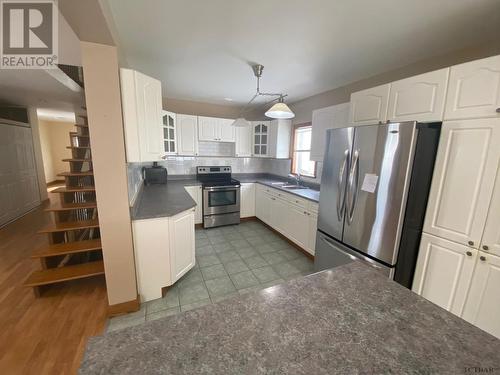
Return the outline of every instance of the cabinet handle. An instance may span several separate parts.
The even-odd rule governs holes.
[[[468,245],[473,246],[474,244],[474,242],[472,241],[468,241]]]
[[[466,255],[470,257],[471,255],[472,257],[472,252],[468,251],[467,250]]]
[[[489,251],[487,250],[489,250],[489,246],[485,245],[482,246],[483,250]]]
[[[482,261],[486,261],[486,257],[484,256],[480,256],[480,260]]]

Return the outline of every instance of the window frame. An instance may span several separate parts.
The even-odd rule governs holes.
[[[298,173],[294,172],[296,165],[296,161],[295,154],[298,152],[307,152],[306,150],[296,151],[295,149],[296,131],[301,128],[310,127],[312,132],[312,122],[305,123],[293,125],[292,129],[291,152],[290,156],[292,161],[291,166],[290,174],[295,175],[295,177]],[[314,170],[313,175],[305,174],[301,174],[301,176],[312,178],[316,178],[317,174],[317,161],[312,161],[314,164]],[[309,148],[309,154],[311,151],[311,145]]]

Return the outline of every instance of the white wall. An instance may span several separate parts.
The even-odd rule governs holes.
[[[57,176],[57,174],[65,171],[69,171],[69,162],[63,162],[62,159],[71,158],[71,150],[65,148],[70,145],[69,132],[74,131],[74,124],[63,122],[57,122],[39,121],[40,140],[45,173],[45,181],[48,183],[62,178]]]

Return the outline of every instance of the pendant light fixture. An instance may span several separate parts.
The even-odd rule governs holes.
[[[238,127],[242,127],[249,126],[250,123],[243,117],[243,114],[248,111],[248,108],[253,101],[258,97],[262,96],[266,96],[275,97],[275,98],[265,103],[266,106],[276,101],[278,102],[273,105],[264,113],[268,117],[278,119],[289,119],[295,117],[295,115],[288,106],[284,102],[284,98],[288,95],[281,93],[266,93],[260,91],[260,79],[262,75],[263,65],[258,64],[251,67],[252,68],[257,79],[257,85],[256,92],[249,102],[243,108],[240,113],[240,115],[232,124],[233,126]]]

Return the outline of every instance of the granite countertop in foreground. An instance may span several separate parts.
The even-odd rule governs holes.
[[[89,339],[80,374],[326,374],[385,373],[456,374],[465,373],[472,367],[500,369],[500,340],[475,327],[379,274],[370,268],[357,262],[307,276],[254,293],[250,293],[215,304]]]
[[[172,179],[169,179],[167,184],[163,185],[157,185],[143,186],[135,203],[130,211],[132,220],[140,220],[163,217],[170,217],[196,206],[195,202],[184,188],[186,186],[201,185],[194,176],[183,176]],[[234,177],[243,183],[248,182],[254,182],[277,188],[279,187],[271,185],[274,182],[284,182],[288,180],[282,177],[266,174],[235,174]],[[312,188],[291,191],[285,190],[286,192],[315,202],[319,202],[319,185]]]

